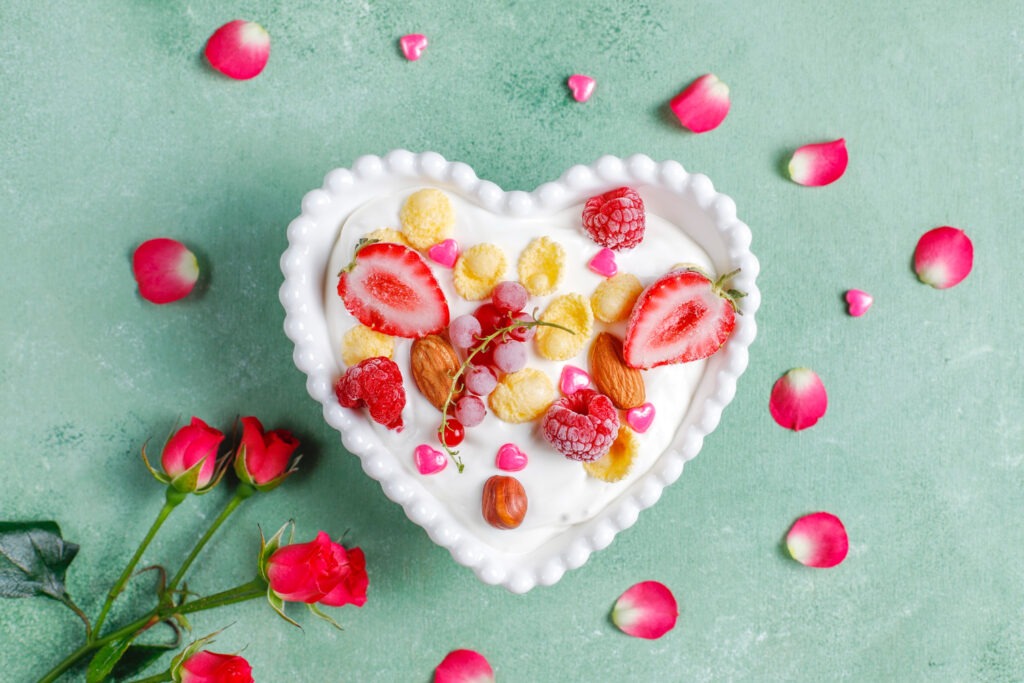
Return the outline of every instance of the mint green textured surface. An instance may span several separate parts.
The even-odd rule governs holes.
[[[1009,681],[1024,678],[1024,361],[1020,344],[1024,125],[1024,5],[1020,2],[485,2],[46,2],[9,0],[0,5],[0,245],[4,254],[0,382],[0,520],[55,519],[82,550],[68,572],[71,593],[91,615],[163,502],[137,455],[147,438],[159,445],[176,423],[196,414],[227,431],[236,415],[257,415],[269,426],[291,428],[304,442],[302,471],[278,490],[247,502],[195,565],[189,585],[206,594],[252,578],[260,525],[269,533],[293,518],[302,540],[323,529],[365,549],[372,581],[367,606],[331,611],[346,629],[338,632],[293,605],[302,633],[257,601],[195,616],[195,637],[226,627],[214,649],[244,652],[260,681],[425,681],[450,649],[471,648],[486,654],[501,681]],[[608,548],[554,585],[519,597],[480,583],[389,502],[320,417],[282,331],[278,259],[301,199],[330,169],[398,147],[436,151],[508,189],[528,190],[604,153],[677,160],[734,198],[762,263],[760,332],[734,402],[679,481]],[[0,601],[0,680],[33,681],[79,641],[82,624],[53,600]],[[160,234],[182,240],[198,254],[204,274],[197,294],[161,308],[139,299],[129,261],[136,244]],[[259,21],[272,35],[272,59],[259,78],[235,83],[212,72],[200,57],[205,40],[220,24],[238,17]],[[945,223],[965,229],[976,247],[975,271],[955,289],[939,292],[917,282],[909,264],[918,235]],[[678,627],[657,642],[618,633],[607,617],[617,595],[646,578],[665,582],[680,600]],[[795,365],[815,368],[829,390],[830,411],[816,427],[796,435],[773,424],[766,403],[774,379]],[[843,518],[852,540],[848,560],[832,570],[810,570],[787,558],[781,540],[797,516],[825,509]],[[706,71],[716,73],[731,88],[732,110],[720,129],[698,136],[682,131],[666,108],[669,98]],[[827,188],[801,188],[785,178],[785,160],[796,146],[843,136],[852,159],[845,177]],[[175,566],[228,497],[225,488],[181,505],[143,560]],[[873,293],[876,305],[861,319],[846,316],[841,293],[853,286]],[[431,43],[418,63],[403,60],[396,40],[409,32],[424,32]],[[576,71],[598,80],[592,100],[575,104],[564,83]],[[115,624],[143,602],[147,576],[117,604]]]

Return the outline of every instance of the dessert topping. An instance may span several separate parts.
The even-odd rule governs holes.
[[[406,239],[410,245],[419,250],[427,250],[432,246],[450,237],[455,223],[455,214],[449,198],[444,192],[435,188],[426,188],[413,193],[408,197],[401,210],[399,216]]]
[[[626,411],[626,422],[632,429],[638,433],[645,433],[649,428],[653,422],[656,413],[654,405],[648,402]]]
[[[583,467],[589,475],[607,482],[619,481],[627,476],[639,451],[640,445],[636,433],[627,426],[622,425],[609,451],[599,459],[583,463]]]
[[[608,396],[617,408],[626,409],[634,408],[644,403],[646,396],[643,377],[640,370],[627,366],[622,358],[622,342],[609,332],[602,332],[596,336],[591,346],[589,359],[591,375],[598,390]]]
[[[598,320],[609,323],[618,322],[627,318],[644,288],[639,279],[635,275],[628,273],[619,273],[606,280],[600,282],[591,296],[591,304],[594,316]]]
[[[589,387],[591,383],[591,377],[583,370],[571,364],[566,364],[562,369],[560,377],[559,387],[562,394],[568,396],[582,389]]]
[[[518,372],[507,375],[500,381],[489,396],[489,404],[496,417],[510,423],[523,423],[532,421],[543,415],[555,397],[555,388],[549,377],[543,372],[534,368],[526,368]]]
[[[485,520],[492,526],[499,529],[513,529],[519,527],[527,513],[528,503],[527,495],[524,488],[519,480],[513,477],[504,475],[494,475],[485,482],[482,494],[482,513]]]
[[[346,366],[351,366],[369,358],[381,356],[389,358],[393,358],[394,341],[391,336],[383,334],[363,325],[359,324],[347,330],[342,339],[342,359]]]
[[[554,298],[538,319],[543,322],[555,324],[559,327],[544,327],[538,329],[534,340],[537,352],[546,359],[560,361],[570,359],[580,352],[593,330],[593,315],[588,299],[578,294],[566,294]]]
[[[555,449],[570,459],[582,461],[596,460],[608,452],[617,435],[620,425],[618,414],[611,400],[606,396],[590,389],[583,389],[573,394],[554,401],[545,413],[541,425],[541,430],[544,437]]]
[[[507,266],[507,260],[503,251],[495,244],[483,243],[469,248],[457,258],[453,272],[455,291],[466,300],[475,301],[487,298],[496,284],[503,279]]]
[[[426,444],[421,444],[414,449],[414,461],[419,472],[424,475],[434,474],[443,470],[447,465],[448,459],[444,453]]]
[[[845,299],[847,303],[848,314],[853,317],[859,317],[865,314],[873,303],[873,297],[868,293],[862,290],[856,289],[850,289],[845,294]]]
[[[335,393],[342,407],[358,408],[364,405],[368,408],[371,419],[387,428],[400,431],[403,426],[401,414],[406,402],[406,396],[402,381],[401,371],[395,362],[385,357],[376,357],[362,361],[356,365],[348,368],[335,384]]]
[[[589,199],[585,203],[582,218],[583,226],[592,239],[600,245],[616,251],[637,246],[643,240],[646,224],[644,204],[638,193],[631,187],[620,187]]]
[[[615,275],[618,269],[614,253],[611,249],[604,247],[588,262],[588,268],[592,271],[604,277],[611,277]]]
[[[574,74],[567,79],[567,83],[573,97],[578,103],[586,102],[592,95],[595,88],[596,82],[592,77],[581,74]]]
[[[426,36],[422,34],[409,34],[401,37],[399,41],[400,47],[405,58],[410,61],[416,61],[421,57],[423,52],[428,45],[428,40]]]
[[[451,378],[458,370],[461,362],[452,346],[441,336],[431,334],[416,340],[412,344],[410,355],[410,364],[412,377],[417,387],[432,405],[439,410],[443,410],[451,387]]]
[[[524,469],[528,463],[528,457],[515,443],[505,443],[498,450],[495,462],[496,467],[501,470],[514,472]]]
[[[434,261],[447,268],[453,268],[459,255],[459,247],[457,242],[452,239],[447,239],[432,246],[428,250],[428,256]]]
[[[554,292],[562,277],[565,260],[565,252],[561,244],[543,235],[531,241],[520,255],[517,265],[519,280],[533,296],[544,296]]]

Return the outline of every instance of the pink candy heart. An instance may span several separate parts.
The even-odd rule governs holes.
[[[506,443],[499,448],[496,459],[496,465],[500,470],[513,472],[519,471],[525,468],[528,462],[528,457],[519,447],[512,443]]]
[[[565,365],[562,370],[560,378],[560,389],[563,395],[569,396],[580,390],[588,387],[591,382],[590,376],[583,370],[577,367],[570,365]]]
[[[410,61],[416,61],[421,57],[423,50],[427,47],[428,43],[426,36],[419,34],[410,34],[401,37],[399,42],[402,51],[405,57]]]
[[[578,102],[586,102],[591,96],[594,90],[596,83],[594,79],[588,76],[580,74],[575,74],[568,78],[568,85],[574,99]]]
[[[655,415],[655,410],[654,405],[648,402],[636,407],[629,409],[626,414],[626,422],[632,429],[638,433],[642,433],[646,432],[653,422]]]
[[[447,239],[430,247],[428,251],[428,256],[440,265],[450,268],[454,267],[459,254],[458,243],[452,239]]]
[[[873,302],[873,297],[869,294],[861,290],[852,289],[845,292],[845,298],[848,305],[848,312],[850,316],[857,317],[862,316],[871,306]]]
[[[614,253],[610,248],[602,248],[589,262],[588,267],[594,272],[605,277],[613,277],[617,272],[617,266]]]
[[[425,444],[421,444],[414,449],[414,457],[415,463],[419,472],[424,475],[434,474],[443,470],[447,465],[448,459],[445,454],[430,446]]]

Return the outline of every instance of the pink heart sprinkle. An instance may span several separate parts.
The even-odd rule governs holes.
[[[568,78],[568,85],[576,102],[585,102],[590,98],[593,93],[596,83],[594,79],[588,76],[580,74],[575,74]]]
[[[458,243],[452,239],[447,239],[430,247],[428,251],[428,256],[433,260],[443,266],[450,268],[454,266],[459,254]]]
[[[560,378],[560,387],[562,394],[568,396],[573,394],[580,390],[588,387],[591,382],[590,376],[583,370],[577,367],[570,365],[565,365],[562,370]]]
[[[407,60],[412,61],[416,61],[421,57],[423,50],[427,47],[428,43],[426,36],[419,34],[408,34],[400,38],[400,46],[403,53]]]
[[[860,317],[870,308],[873,302],[873,297],[866,292],[856,289],[850,289],[845,294],[845,298],[848,305],[848,314],[854,317]]]
[[[512,443],[506,443],[499,448],[496,459],[496,466],[503,471],[515,472],[524,469],[528,463],[528,457],[519,447]]]
[[[434,474],[443,470],[447,465],[448,460],[445,454],[424,443],[415,448],[414,455],[415,462],[418,470],[421,474],[426,475]]]
[[[602,248],[589,262],[588,267],[594,272],[605,277],[611,277],[617,274],[617,266],[614,253],[610,248]]]
[[[648,402],[630,409],[626,412],[626,419],[627,423],[632,429],[638,433],[643,433],[647,431],[653,422],[655,415],[655,410],[654,405]]]

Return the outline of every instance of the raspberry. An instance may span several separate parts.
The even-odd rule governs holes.
[[[370,416],[374,421],[388,428],[400,431],[403,427],[401,414],[406,402],[406,397],[402,382],[401,371],[395,362],[385,357],[374,357],[362,361],[356,365],[349,367],[335,385],[335,392],[340,404],[345,407],[358,408],[364,405],[368,407]]]
[[[645,213],[643,201],[634,189],[627,187],[622,187],[591,198],[585,204],[582,218],[583,226],[594,241],[601,245],[616,251],[637,246],[643,240],[645,229]]]
[[[541,425],[543,435],[552,446],[569,459],[587,462],[596,460],[608,453],[618,434],[620,424],[618,414],[611,400],[606,396],[590,389],[583,389],[553,402],[544,415]]]

